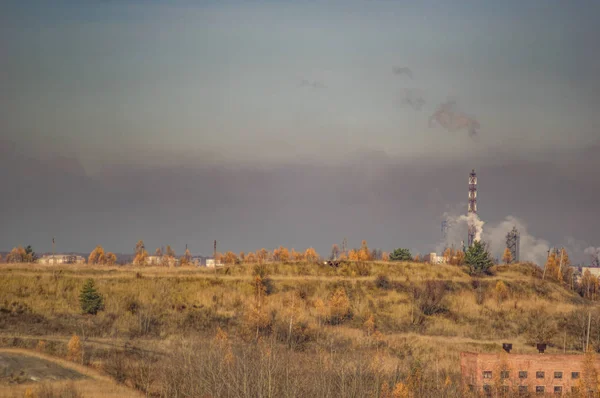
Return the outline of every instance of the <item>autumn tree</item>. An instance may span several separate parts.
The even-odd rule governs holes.
[[[253,252],[249,252],[247,256],[245,258],[245,262],[248,264],[252,264],[257,262],[256,256]]]
[[[359,259],[359,254],[357,250],[353,249],[352,249],[348,251],[348,260],[353,261],[358,261]]]
[[[371,253],[368,247],[367,241],[366,240],[362,240],[360,249],[358,252],[358,259],[361,261],[370,261],[371,259]]]
[[[88,258],[88,264],[105,264],[106,260],[106,258],[104,250],[99,244],[90,254]]]
[[[258,262],[261,263],[262,263],[268,260],[267,259],[269,253],[268,252],[264,247],[256,252],[256,257]]]
[[[231,251],[229,251],[224,255],[223,262],[226,264],[232,265],[238,263],[239,260],[238,259],[237,255]]]
[[[345,289],[339,287],[334,293],[330,299],[329,304],[330,320],[332,324],[338,324],[344,321],[350,314],[350,301],[346,293]]]
[[[561,275],[561,280],[568,284],[572,281],[573,275],[573,271],[571,262],[566,249],[562,248],[557,255],[557,259],[559,266],[559,271]]]
[[[315,249],[311,247],[305,250],[305,258],[307,262],[312,263],[316,262],[319,260],[319,256],[315,250]]]
[[[148,254],[145,248],[144,241],[140,240],[136,243],[135,252],[135,256],[133,261],[134,265],[145,265],[147,264]]]
[[[241,263],[244,263],[245,261],[246,255],[245,257],[245,252],[243,251],[242,250],[239,254],[239,259]]]
[[[182,266],[186,266],[190,264],[192,259],[192,256],[190,251],[186,247],[186,249],[183,256],[181,257],[180,261],[180,265]]]
[[[503,264],[510,264],[513,262],[512,253],[508,247],[506,248],[505,249],[502,257],[502,261],[505,263]]]
[[[71,361],[77,361],[81,360],[82,354],[82,348],[81,343],[79,337],[75,334],[74,334],[69,341],[67,347],[67,359]]]
[[[372,335],[374,333],[375,329],[375,320],[373,316],[374,315],[370,315],[368,319],[363,323],[363,332],[364,330],[366,336],[368,337]]]
[[[289,261],[290,257],[290,255],[288,249],[282,246],[280,246],[280,247],[273,250],[273,260],[276,261],[281,262],[285,262]]]
[[[279,256],[281,262],[289,262],[290,258],[290,254],[288,249],[284,247],[280,247]]]
[[[176,257],[176,253],[175,252],[171,247],[170,245],[167,245],[165,251],[165,255],[169,257],[175,258]]]
[[[6,262],[9,263],[22,263],[27,262],[27,255],[24,248],[22,246],[18,246],[18,247],[13,248],[9,253],[6,258]]]
[[[385,262],[389,261],[389,253],[385,252],[382,252],[381,260]]]
[[[110,252],[108,252],[105,257],[105,263],[108,265],[115,265],[117,261],[117,257],[114,253]]]
[[[301,252],[294,251],[296,250],[292,248],[290,255],[292,259],[292,261],[298,262],[304,260],[304,254]]]
[[[552,250],[549,255],[544,269],[544,278],[548,278],[557,281],[562,282],[562,276],[559,268],[559,264],[557,260],[557,252],[554,250]]]
[[[499,305],[505,300],[508,298],[509,291],[507,287],[504,283],[503,281],[498,281],[496,284],[495,289],[495,293],[496,299]]]
[[[163,255],[162,249],[160,247],[155,250],[155,256],[160,257],[164,256]]]

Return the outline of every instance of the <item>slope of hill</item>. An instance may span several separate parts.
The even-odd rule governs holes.
[[[274,388],[273,393],[291,396],[324,396],[345,378],[352,378],[349,394],[367,395],[404,383],[418,394],[460,395],[458,367],[459,351],[499,351],[503,342],[512,342],[515,352],[535,352],[534,343],[548,342],[550,352],[581,352],[585,341],[588,317],[591,313],[590,345],[600,350],[600,311],[595,303],[585,300],[567,286],[541,278],[540,269],[530,265],[498,266],[490,277],[472,278],[461,267],[415,263],[352,263],[336,268],[315,264],[288,264],[244,265],[215,270],[191,268],[77,267],[66,268],[30,265],[1,265],[0,341],[5,345],[32,346],[45,339],[52,354],[65,355],[65,343],[73,333],[84,336],[88,351],[87,361],[103,368],[114,377],[148,393],[166,397],[175,393],[171,388],[180,388],[179,393],[225,396],[236,390],[246,377],[256,378],[247,390],[254,396],[265,388]],[[77,297],[86,278],[93,278],[105,299],[105,309],[96,316],[82,315]],[[142,370],[155,372],[152,380],[140,381]],[[222,379],[205,380],[219,370]],[[439,383],[422,383],[419,378],[431,378]],[[263,377],[271,371],[271,385]],[[317,383],[311,381],[318,377],[328,376]]]

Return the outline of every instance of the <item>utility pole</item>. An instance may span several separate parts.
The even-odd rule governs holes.
[[[52,251],[53,255],[52,256],[54,265],[56,265],[55,248],[55,239],[56,238],[52,237]]]
[[[588,351],[589,347],[590,328],[591,324],[591,312],[589,312],[588,315],[588,320],[587,337],[585,351],[586,352]]]

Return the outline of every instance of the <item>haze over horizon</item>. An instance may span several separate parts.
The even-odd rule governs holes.
[[[4,184],[0,202],[0,250],[30,244],[39,252],[51,250],[51,238],[55,235],[59,250],[88,252],[98,244],[113,252],[131,252],[138,238],[150,249],[171,243],[180,255],[187,243],[194,253],[211,254],[213,238],[222,250],[244,251],[283,246],[301,249],[312,246],[323,256],[346,236],[352,248],[365,238],[372,247],[389,251],[402,246],[422,254],[435,249],[441,240],[440,223],[445,212],[465,213],[468,172],[475,167],[480,179],[480,216],[491,229],[516,216],[534,238],[569,248],[575,261],[586,261],[585,248],[600,246],[599,216],[600,126],[597,115],[600,104],[600,55],[597,50],[599,3],[547,1],[516,2],[426,1],[417,3],[399,0],[347,1],[144,1],[136,0],[81,2],[63,0],[52,3],[9,1],[0,4],[0,66],[0,177]]]

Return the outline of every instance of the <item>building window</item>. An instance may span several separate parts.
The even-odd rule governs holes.
[[[519,378],[522,379],[526,379],[527,377],[527,371],[519,371]]]
[[[576,386],[572,386],[571,389],[571,393],[573,394],[577,394],[578,396],[579,392],[579,388]]]
[[[563,373],[561,372],[554,372],[554,378],[557,379],[562,379],[563,375]]]
[[[572,375],[572,379],[579,379],[580,375],[580,373],[578,372],[572,372],[571,375]]]
[[[501,387],[501,392],[504,394],[508,394],[510,390],[509,386],[504,385],[502,386]]]
[[[509,377],[509,371],[501,371],[501,379],[508,379]]]
[[[545,372],[541,371],[537,371],[536,374],[536,378],[539,379],[543,379],[545,376]]]
[[[559,395],[563,394],[562,393],[562,386],[554,386],[554,394]]]
[[[469,387],[469,391],[474,392],[475,390],[475,386],[472,384],[470,384]]]
[[[536,386],[536,395],[543,395],[545,392],[545,387],[543,386]]]
[[[483,378],[486,379],[491,379],[492,377],[492,371],[483,371]]]
[[[527,394],[528,390],[528,386],[519,386],[518,390],[520,395]]]
[[[483,390],[485,394],[489,396],[490,394],[491,396],[492,390],[491,385],[487,385],[487,384],[483,386]]]

